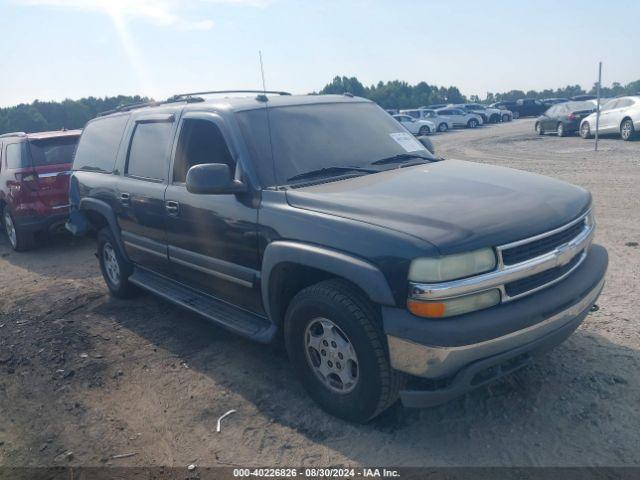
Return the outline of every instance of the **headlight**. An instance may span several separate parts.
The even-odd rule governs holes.
[[[411,263],[409,271],[409,281],[415,282],[434,283],[447,281],[462,278],[481,273],[493,270],[496,266],[496,257],[492,248],[485,248],[480,250],[434,258],[420,258],[416,259]]]
[[[439,301],[422,301],[410,299],[407,302],[407,307],[411,313],[420,317],[439,318],[443,318],[466,313],[491,307],[500,303],[501,297],[500,293],[498,289],[495,289],[487,291]]]

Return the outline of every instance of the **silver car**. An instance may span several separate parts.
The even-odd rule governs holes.
[[[454,127],[453,122],[449,119],[438,115],[435,110],[422,108],[418,108],[420,109],[403,110],[400,111],[401,114],[405,114],[417,119],[424,120],[434,123],[438,132],[444,132]]]
[[[627,141],[633,139],[640,130],[640,96],[628,96],[609,100],[605,105],[601,107],[599,125],[599,134],[612,134],[619,133],[622,139]],[[596,123],[596,112],[583,119],[580,125],[580,135],[584,138],[589,138],[595,133]]]
[[[481,116],[474,113],[470,113],[465,110],[452,107],[441,108],[435,111],[439,116],[443,117],[452,122],[455,127],[460,127],[475,128],[483,124],[483,120]]]

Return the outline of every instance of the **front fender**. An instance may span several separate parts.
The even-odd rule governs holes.
[[[301,242],[287,241],[276,241],[268,244],[263,254],[261,282],[261,292],[265,309],[271,317],[270,306],[269,283],[272,272],[276,266],[282,263],[292,263],[318,269],[343,278],[357,285],[374,303],[391,306],[395,305],[394,298],[384,275],[376,266],[365,260],[339,251]]]

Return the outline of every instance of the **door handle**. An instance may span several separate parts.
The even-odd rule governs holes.
[[[179,212],[179,203],[176,201],[166,201],[165,204],[166,211],[171,215],[177,215]]]
[[[129,193],[121,193],[120,196],[120,200],[123,205],[129,205],[130,200],[130,196]]]

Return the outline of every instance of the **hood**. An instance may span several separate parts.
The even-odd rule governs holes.
[[[529,237],[564,225],[574,219],[590,207],[591,197],[588,191],[561,181],[535,174],[512,169],[457,160],[448,160],[413,167],[393,169],[385,172],[296,189],[287,190],[287,200],[291,206],[360,221],[399,231],[429,242],[445,254],[504,244]]]

